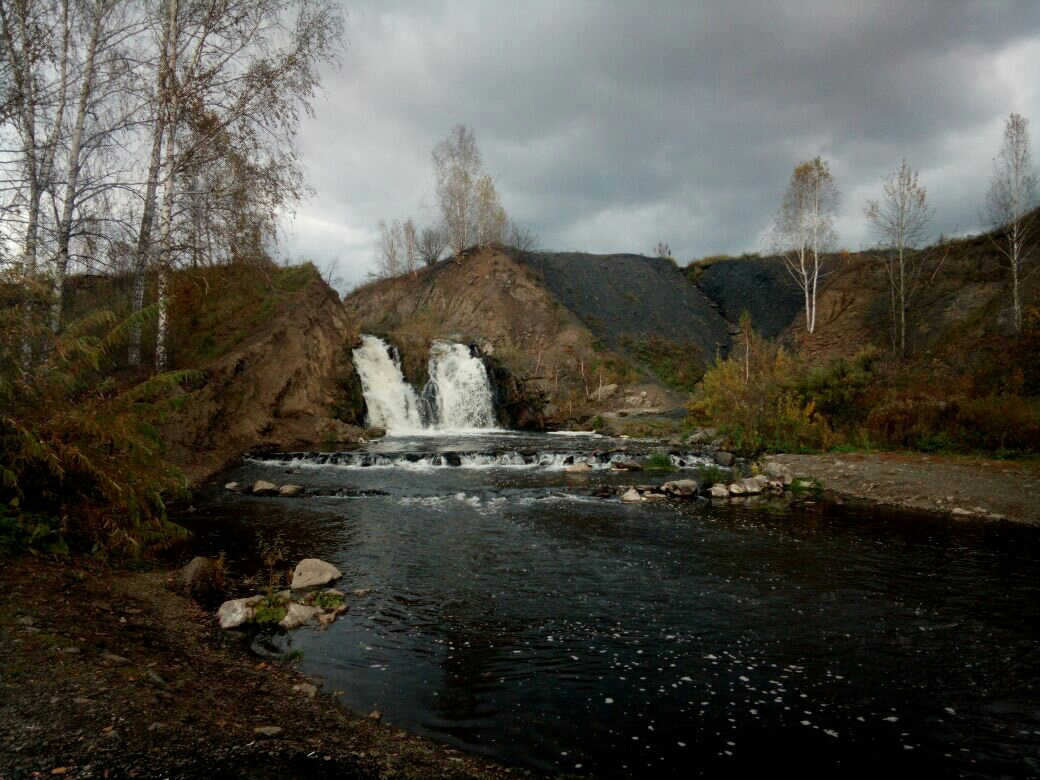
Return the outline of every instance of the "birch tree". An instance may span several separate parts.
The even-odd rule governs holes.
[[[824,254],[836,244],[837,238],[833,225],[840,197],[826,161],[818,157],[795,166],[781,206],[773,221],[770,239],[776,251],[782,257],[786,270],[803,293],[807,333],[814,334],[817,318],[817,292],[820,279],[826,274]]]
[[[505,238],[508,220],[491,176],[483,171],[481,155],[477,147],[473,130],[463,125],[457,125],[448,136],[435,146],[432,153],[437,201],[441,216],[442,228],[446,235],[449,249],[455,256],[471,245],[501,242]]]
[[[1005,122],[1003,144],[994,165],[993,177],[986,201],[988,222],[999,238],[995,243],[1010,273],[1013,322],[1015,330],[1020,332],[1022,328],[1022,307],[1020,297],[1020,285],[1023,265],[1036,248],[1036,220],[1030,217],[1030,212],[1038,206],[1038,170],[1032,160],[1027,119],[1013,112]]]
[[[918,172],[912,169],[904,158],[898,170],[883,177],[881,200],[867,202],[864,212],[870,230],[879,242],[875,256],[884,269],[890,290],[892,321],[892,340],[900,356],[905,357],[907,353],[907,318],[914,300],[927,277],[926,270],[930,254],[919,249],[928,237],[928,227],[935,213],[928,203],[926,188],[918,182]],[[932,280],[941,263],[940,259],[931,275]]]
[[[448,243],[445,231],[435,227],[427,227],[422,229],[418,241],[418,249],[419,257],[426,266],[432,266],[440,259],[447,247]]]

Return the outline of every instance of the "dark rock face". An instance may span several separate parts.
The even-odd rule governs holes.
[[[529,383],[518,379],[505,367],[493,358],[485,356],[484,360],[492,388],[494,407],[500,423],[503,427],[519,430],[530,430],[541,431],[546,429],[544,410],[546,403],[545,393],[534,383]]]
[[[551,291],[597,335],[612,348],[624,350],[631,340],[651,335],[677,343],[695,343],[705,361],[710,360],[718,349],[727,353],[730,343],[729,326],[701,291],[689,283],[684,273],[669,260],[628,254],[610,255],[595,255],[580,253],[546,253],[525,255],[523,261],[540,274]]]
[[[751,316],[754,329],[766,338],[776,338],[803,310],[804,300],[801,292],[789,277],[780,258],[735,258],[716,262],[700,273],[695,284],[705,295],[717,304],[720,314],[731,323],[738,324],[742,311],[747,310]]]

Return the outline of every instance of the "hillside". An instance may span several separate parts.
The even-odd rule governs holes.
[[[738,258],[730,257],[715,258],[691,264],[686,270],[687,276],[718,309],[719,313],[730,323],[738,323],[743,311],[748,311],[756,330],[766,338],[775,338],[785,331],[792,321],[804,312],[803,295],[786,271],[781,258],[763,258],[753,255]]]
[[[507,394],[515,405],[537,407],[544,401],[549,420],[561,421],[598,411],[626,407],[675,408],[685,397],[668,386],[692,385],[716,350],[728,346],[728,326],[704,297],[688,283],[670,262],[629,255],[611,256],[518,253],[498,246],[469,252],[457,260],[446,260],[410,275],[373,282],[347,295],[345,306],[362,331],[388,338],[400,348],[407,379],[416,384],[423,384],[430,342],[439,338],[475,343],[495,366],[511,377]]]

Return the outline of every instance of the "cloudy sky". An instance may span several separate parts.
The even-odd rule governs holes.
[[[340,275],[350,285],[372,268],[377,221],[413,217],[419,225],[435,221],[430,151],[457,124],[469,125],[511,217],[535,231],[546,249],[646,253],[660,240],[668,243],[681,263],[702,255],[757,250],[796,163],[819,154],[828,160],[843,197],[838,228],[842,245],[854,250],[870,242],[862,218],[863,201],[878,194],[882,177],[905,158],[918,169],[935,208],[934,234],[975,232],[1006,116],[1014,110],[1034,120],[1034,138],[1040,138],[1040,2],[1033,0],[712,0],[617,2],[468,0],[359,0],[345,3],[349,41],[339,69],[327,71],[325,92],[301,130],[300,149],[315,196],[299,207],[283,248],[291,256],[325,264],[338,258]]]

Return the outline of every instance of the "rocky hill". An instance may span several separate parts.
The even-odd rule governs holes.
[[[621,408],[642,410],[679,407],[685,396],[675,386],[691,385],[717,351],[728,349],[729,327],[708,300],[668,261],[629,255],[607,256],[516,252],[499,246],[472,251],[409,275],[374,282],[350,293],[344,302],[361,331],[387,338],[400,349],[406,377],[416,385],[424,382],[430,343],[439,338],[476,344],[500,375],[511,377],[507,394],[516,408],[543,403],[550,422]]]

